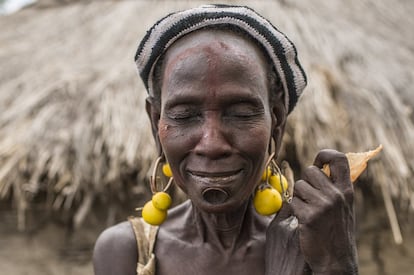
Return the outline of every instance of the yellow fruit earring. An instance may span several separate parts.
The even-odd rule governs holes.
[[[253,203],[256,210],[260,215],[268,216],[274,214],[278,212],[282,206],[282,197],[278,191],[272,187],[267,184],[260,184],[256,191],[253,199]]]
[[[164,164],[161,169],[164,176],[168,178],[168,182],[165,187],[161,191],[157,191],[157,182],[161,181],[161,177],[157,175],[159,170],[159,166],[163,158],[159,157],[156,161],[152,175],[150,179],[151,190],[153,194],[152,199],[145,204],[143,208],[138,208],[135,210],[142,210],[142,217],[144,221],[151,225],[157,226],[163,223],[167,217],[167,211],[170,207],[172,203],[172,200],[169,194],[166,192],[172,184],[173,180],[171,169],[168,163]]]
[[[281,208],[284,201],[291,202],[292,196],[289,192],[289,186],[288,182],[286,178],[281,172],[274,159],[274,153],[272,153],[268,160],[266,164],[266,168],[261,178],[261,182],[257,188],[253,199],[253,203],[256,210],[259,214],[264,215],[271,215],[277,213]]]

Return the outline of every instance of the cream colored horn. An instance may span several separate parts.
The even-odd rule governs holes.
[[[360,152],[356,153],[352,152],[346,154],[346,155],[348,159],[350,170],[350,174],[351,182],[355,182],[356,180],[366,168],[369,160],[374,157],[383,149],[383,145],[379,145],[376,149],[370,151],[364,152]],[[329,164],[325,164],[322,169],[322,170],[329,178],[330,174],[330,171]]]

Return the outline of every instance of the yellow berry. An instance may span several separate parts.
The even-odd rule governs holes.
[[[166,210],[171,206],[172,200],[169,194],[165,192],[158,192],[154,194],[152,198],[152,202],[155,208],[165,211]]]
[[[282,198],[279,192],[273,188],[269,187],[265,187],[267,188],[260,189],[260,188],[257,190],[255,195],[253,201],[254,206],[257,212],[262,215],[271,215],[279,211],[282,205]]]
[[[142,216],[145,222],[152,225],[158,225],[162,224],[165,220],[167,216],[167,211],[160,210],[155,207],[154,206],[152,202],[153,201],[148,201],[144,206],[142,210]]]
[[[271,168],[269,167],[267,167],[265,171],[263,173],[261,179],[261,181],[266,181],[271,175]]]
[[[278,174],[270,176],[269,180],[269,184],[274,188],[281,194],[286,191],[288,187],[288,183],[286,178],[284,175],[280,174]],[[282,187],[283,185],[283,189],[282,191]]]
[[[162,170],[163,174],[167,177],[172,177],[172,173],[170,165],[167,163],[162,166]]]

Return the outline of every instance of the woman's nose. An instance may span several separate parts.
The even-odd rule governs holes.
[[[220,118],[216,116],[212,115],[206,117],[203,124],[201,128],[201,135],[199,141],[196,146],[195,151],[196,154],[201,155],[207,157],[211,159],[217,159],[226,157],[230,155],[231,151],[231,145],[229,141],[228,129],[225,129]]]

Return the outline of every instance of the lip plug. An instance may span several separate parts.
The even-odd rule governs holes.
[[[217,188],[207,188],[207,189],[203,191],[202,195],[204,200],[210,203],[211,204],[219,204],[225,202],[229,196],[229,195],[225,190]]]

